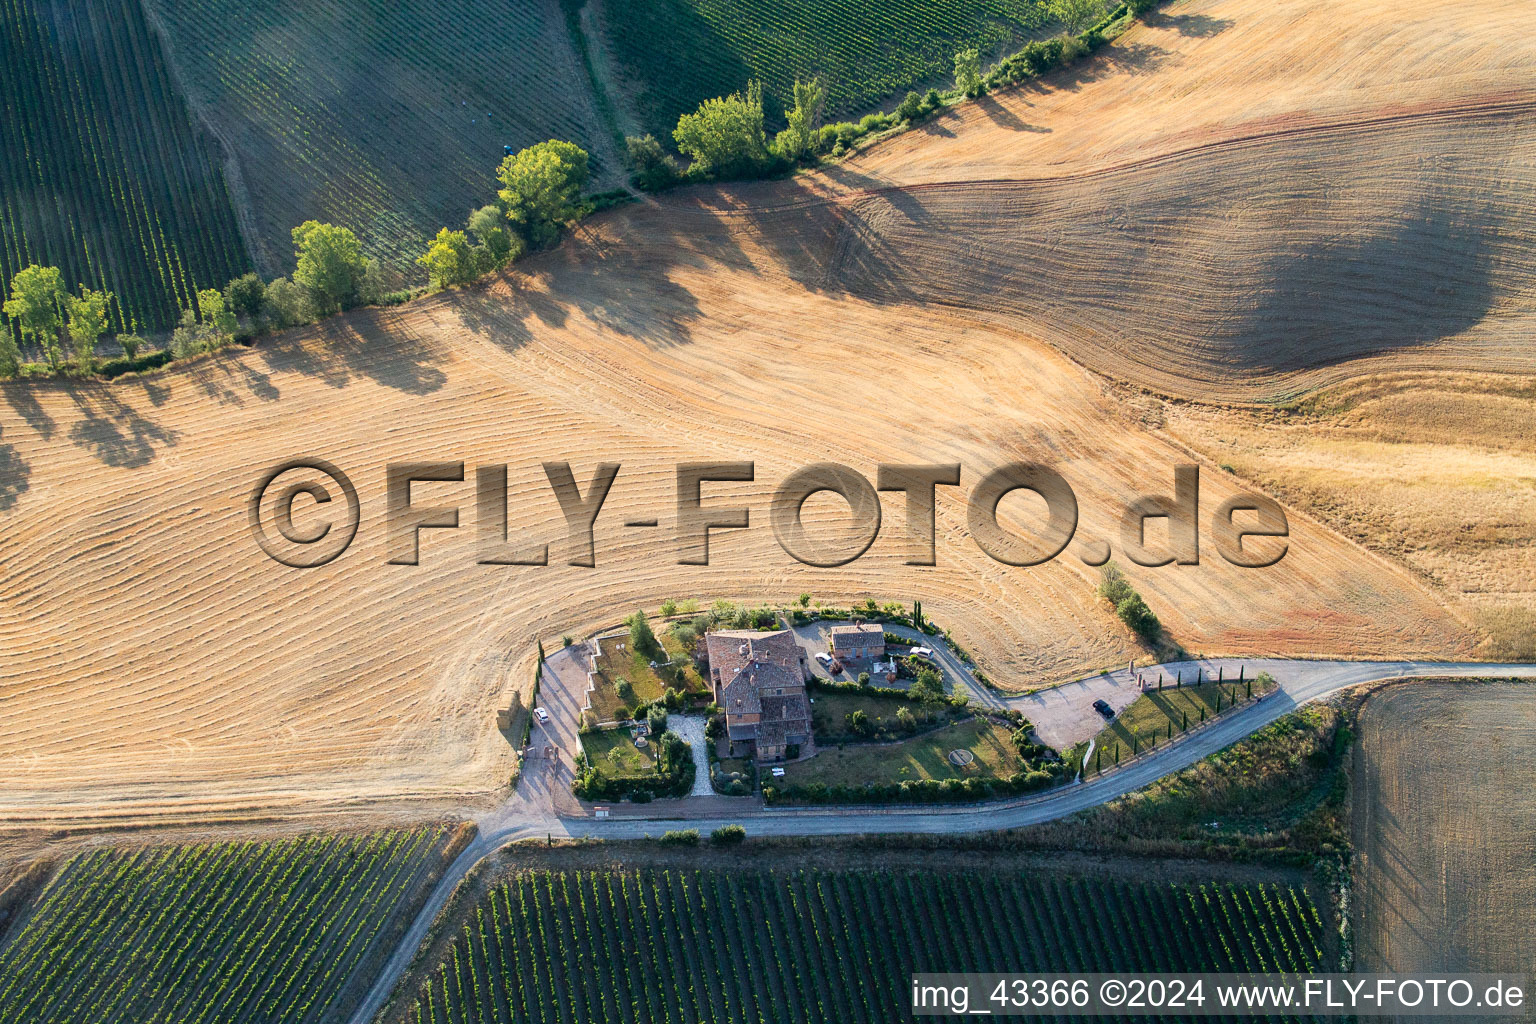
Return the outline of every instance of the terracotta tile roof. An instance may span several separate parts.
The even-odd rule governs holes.
[[[884,630],[880,624],[856,624],[836,626],[829,631],[830,643],[833,648],[852,646],[860,646],[883,642]]]
[[[783,746],[788,734],[808,740],[810,733],[810,708],[805,692],[800,650],[791,632],[784,630],[767,633],[736,630],[710,633],[706,636],[711,675],[717,680],[716,697],[725,712],[728,736],[733,740],[753,739],[762,746]],[[761,715],[757,722],[740,722],[740,716]]]
[[[788,663],[792,666],[799,664],[800,653],[792,633],[787,630],[760,632],[748,630],[729,630],[707,633],[706,645],[711,673],[717,673],[722,683],[731,679],[745,665],[754,659]]]

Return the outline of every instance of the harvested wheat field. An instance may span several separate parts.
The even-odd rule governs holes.
[[[901,501],[886,497],[886,525],[869,555],[840,569],[807,569],[779,550],[766,521],[767,494],[793,468],[830,459],[873,475],[877,462],[961,462],[966,487],[1006,460],[1043,460],[1067,476],[1083,510],[1079,538],[1113,540],[1126,501],[1172,488],[1172,466],[1193,458],[1148,409],[1072,360],[1177,393],[1261,395],[1288,389],[1344,356],[1384,360],[1313,336],[1265,356],[1275,323],[1311,308],[1306,292],[1274,286],[1266,319],[1235,308],[1231,333],[1193,345],[1216,308],[1268,280],[1262,260],[1222,287],[1203,284],[1264,246],[1241,196],[1217,186],[1269,166],[1262,190],[1353,171],[1371,153],[1371,206],[1341,205],[1367,231],[1371,211],[1425,210],[1468,183],[1421,153],[1428,140],[1477,150],[1468,167],[1498,166],[1496,144],[1527,146],[1529,119],[1517,104],[1486,113],[1220,144],[1256,134],[1252,122],[1313,124],[1395,100],[1394,80],[1451,73],[1379,34],[1394,7],[1362,4],[1360,37],[1336,4],[1179,3],[1057,92],[1006,94],[927,131],[820,175],[728,189],[687,189],[586,222],[567,243],[486,284],[386,310],[367,310],[142,380],[105,385],[13,384],[0,391],[3,545],[0,820],[13,827],[68,820],[106,824],[192,815],[288,815],[415,799],[423,808],[487,796],[503,785],[514,758],[491,713],[529,680],[533,646],[669,597],[921,598],[1003,684],[1022,685],[1082,674],[1141,652],[1092,592],[1095,576],[1074,547],[1043,567],[1006,568],[969,540],[959,492],[941,491],[937,568],[905,566]],[[1269,570],[1238,570],[1207,549],[1201,565],[1127,570],[1171,635],[1194,652],[1464,657],[1481,636],[1416,576],[1293,510],[1289,554]],[[550,567],[477,565],[473,481],[417,485],[416,501],[458,503],[463,529],[424,534],[421,566],[386,565],[384,464],[425,459],[509,464],[511,536],[551,543]],[[363,513],[356,543],[330,566],[294,571],[265,558],[246,528],[246,497],[265,468],[302,453],[330,459],[356,481]],[[1500,236],[1478,327],[1381,343],[1414,365],[1464,357],[1486,366],[1530,363],[1497,312],[1519,307],[1528,234],[1499,208],[1485,212]],[[751,506],[752,529],[715,534],[709,567],[673,565],[673,463],[701,459],[755,460],[756,483],[710,485],[707,500]],[[1426,27],[1484,55],[1443,94],[1502,96],[1523,82],[1517,5],[1485,3],[1490,28],[1465,28],[1447,4]],[[568,459],[584,486],[601,460],[624,464],[597,527],[597,568],[568,567],[563,521],[538,465]],[[1390,65],[1366,83],[1294,57],[1256,62],[1254,46],[1281,44],[1280,15],[1299,33],[1326,31],[1338,49]],[[1105,214],[1094,176],[1168,204],[1159,220],[1134,219],[1141,249],[1080,225]],[[872,175],[945,169],[955,180],[1010,177],[1039,184],[857,192]],[[1116,102],[1146,105],[1135,136],[1100,148],[1068,137],[1120,131]],[[1324,215],[1296,219],[1297,245],[1327,248],[1344,227]],[[1241,483],[1206,463],[1201,498],[1206,516]],[[1182,91],[1220,88],[1224,106],[1207,97],[1161,122]],[[1401,276],[1386,260],[1361,266],[1366,290]],[[1044,132],[1014,131],[997,108],[1019,111]],[[987,146],[973,173],[942,161]],[[1168,50],[1154,74],[1136,47]],[[1408,132],[1389,146],[1351,132]],[[1014,519],[1032,514],[1018,496],[1003,506]],[[624,520],[653,516],[660,528],[624,528]],[[1257,221],[1290,215],[1280,202]]]
[[[1321,390],[1292,407],[1241,409],[1158,405],[1169,433],[1197,447],[1219,463],[1375,551],[1389,555],[1454,600],[1487,637],[1484,655],[1515,660],[1536,660],[1536,446],[1536,379],[1521,376],[1454,373],[1373,374]]]
[[[1393,686],[1371,696],[1361,712],[1353,791],[1352,832],[1359,861],[1356,935],[1359,970],[1406,973],[1424,970],[1529,973],[1533,968],[1533,912],[1536,908],[1536,870],[1530,855],[1529,837],[1536,822],[1529,783],[1536,771],[1536,689],[1521,682],[1417,682]]]

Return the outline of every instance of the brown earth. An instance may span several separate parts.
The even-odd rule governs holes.
[[[1379,972],[1444,971],[1530,973],[1533,968],[1533,912],[1536,908],[1536,869],[1531,860],[1529,838],[1536,823],[1530,798],[1531,780],[1536,773],[1536,689],[1523,682],[1417,682],[1390,687],[1369,697],[1362,711],[1354,771],[1352,829],[1356,852],[1356,970]]]
[[[839,570],[800,567],[778,548],[766,523],[766,495],[793,468],[830,458],[872,475],[878,461],[961,461],[966,482],[1013,458],[1047,461],[1072,481],[1083,513],[1078,537],[1118,539],[1118,512],[1133,496],[1171,490],[1172,466],[1192,456],[1160,427],[1158,404],[1108,385],[1061,354],[1179,396],[1261,397],[1382,363],[1532,367],[1513,330],[1529,312],[1529,233],[1508,211],[1529,196],[1528,70],[1530,9],[1517,3],[1431,4],[1407,17],[1399,5],[1215,1],[1174,5],[1057,86],[1000,95],[825,172],[784,182],[681,191],[585,223],[568,243],[485,285],[386,310],[369,310],[142,380],[110,385],[15,383],[0,391],[3,543],[0,820],[19,828],[54,822],[135,822],[181,816],[289,815],[408,800],[436,806],[486,797],[505,782],[513,757],[490,712],[530,678],[532,645],[671,597],[921,598],[1002,683],[1019,686],[1081,674],[1140,652],[1092,595],[1093,572],[1075,553],[1029,570],[992,562],[967,538],[960,496],[941,497],[937,568],[906,567],[899,501],[869,555]],[[1479,638],[1430,586],[1295,511],[1288,556],[1271,570],[1239,570],[1219,560],[1129,574],[1173,635],[1195,652],[1464,657]],[[465,529],[427,533],[420,567],[385,565],[383,464],[412,458],[510,464],[512,534],[551,542],[551,567],[477,566],[471,482],[418,484],[416,501],[455,500]],[[263,469],[299,453],[325,456],[351,474],[363,499],[359,539],[337,562],[313,571],[285,569],[261,555],[246,529],[246,496]],[[1340,265],[1386,310],[1403,271],[1436,238],[1448,274],[1465,270],[1464,221],[1490,237],[1477,303],[1451,298],[1421,310],[1436,330],[1362,315],[1351,330],[1386,332],[1368,345],[1338,349],[1314,314],[1353,306]],[[670,530],[676,460],[755,459],[757,483],[711,485],[709,500],[753,507],[753,529],[715,535],[711,567],[676,566]],[[567,567],[562,521],[538,463],[569,459],[583,487],[600,460],[624,463],[597,529],[597,569]],[[1259,257],[1281,227],[1289,252],[1369,255],[1297,276]],[[1266,198],[1360,173],[1370,184],[1320,203]],[[1206,464],[1201,504],[1208,510],[1244,484]],[[873,183],[963,180],[959,185],[862,194]],[[1128,234],[1103,220],[1106,188],[1121,198]],[[1291,344],[1274,340],[1291,321],[1317,327]],[[1494,195],[1474,177],[1493,170],[1509,188]],[[661,530],[625,529],[623,520],[652,514]],[[1014,521],[1032,514],[1017,496],[1003,507]],[[1397,353],[1338,364],[1369,349]]]
[[[1448,594],[1488,637],[1479,653],[1516,660],[1536,660],[1536,445],[1536,378],[1506,375],[1404,373],[1371,375],[1325,389],[1292,408],[1240,410],[1187,405],[1165,407],[1168,431],[1220,463],[1373,550],[1392,556],[1433,586]]]

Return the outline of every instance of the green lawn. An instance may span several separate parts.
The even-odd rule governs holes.
[[[985,720],[977,719],[956,724],[903,742],[887,744],[849,744],[840,749],[834,746],[818,747],[818,754],[809,760],[786,766],[786,775],[779,783],[785,785],[806,785],[816,782],[861,786],[869,782],[898,782],[909,779],[996,778],[1013,774],[1022,767],[1008,729]],[[960,769],[947,760],[949,751],[959,748],[969,749],[975,756],[973,763]]]
[[[587,756],[589,763],[601,769],[605,775],[615,778],[638,775],[651,775],[655,769],[655,759],[650,746],[642,750],[635,746],[628,729],[610,729],[585,733],[581,737],[582,747]]]
[[[1096,736],[1095,755],[1103,767],[1113,764],[1117,749],[1122,760],[1131,757],[1134,749],[1143,753],[1154,739],[1159,744],[1168,742],[1170,726],[1174,737],[1187,728],[1197,727],[1203,718],[1208,721],[1218,715],[1218,697],[1221,714],[1248,701],[1249,685],[1254,698],[1274,687],[1273,680],[1264,681],[1207,683],[1176,688],[1170,684],[1160,691],[1151,691],[1137,698]]]
[[[944,718],[964,716],[965,712],[945,706],[930,707],[908,697],[894,697],[875,694],[811,688],[808,693],[812,700],[812,728],[816,736],[833,736],[848,733],[847,716],[857,710],[864,710],[876,732],[882,728],[897,731],[896,715],[899,708],[907,707],[924,728],[937,724]]]
[[[620,679],[627,679],[633,687],[636,701],[644,702],[662,697],[666,688],[681,686],[690,693],[708,693],[710,689],[690,657],[670,633],[657,634],[672,658],[687,657],[684,662],[654,669],[650,667],[650,658],[633,650],[629,644],[627,636],[606,637],[601,640],[602,656],[596,659],[595,689],[591,695],[592,707],[600,721],[615,721],[620,708],[626,706],[618,695],[617,684]],[[626,649],[621,652],[617,649],[622,642]]]

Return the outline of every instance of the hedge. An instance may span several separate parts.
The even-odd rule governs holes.
[[[910,804],[975,802],[1038,791],[1054,785],[1066,770],[1064,764],[1052,771],[1036,769],[1018,772],[999,779],[980,778],[935,780],[905,780],[898,783],[869,783],[862,787],[816,783],[785,787],[763,786],[764,801],[770,805],[789,802],[817,804]]]

